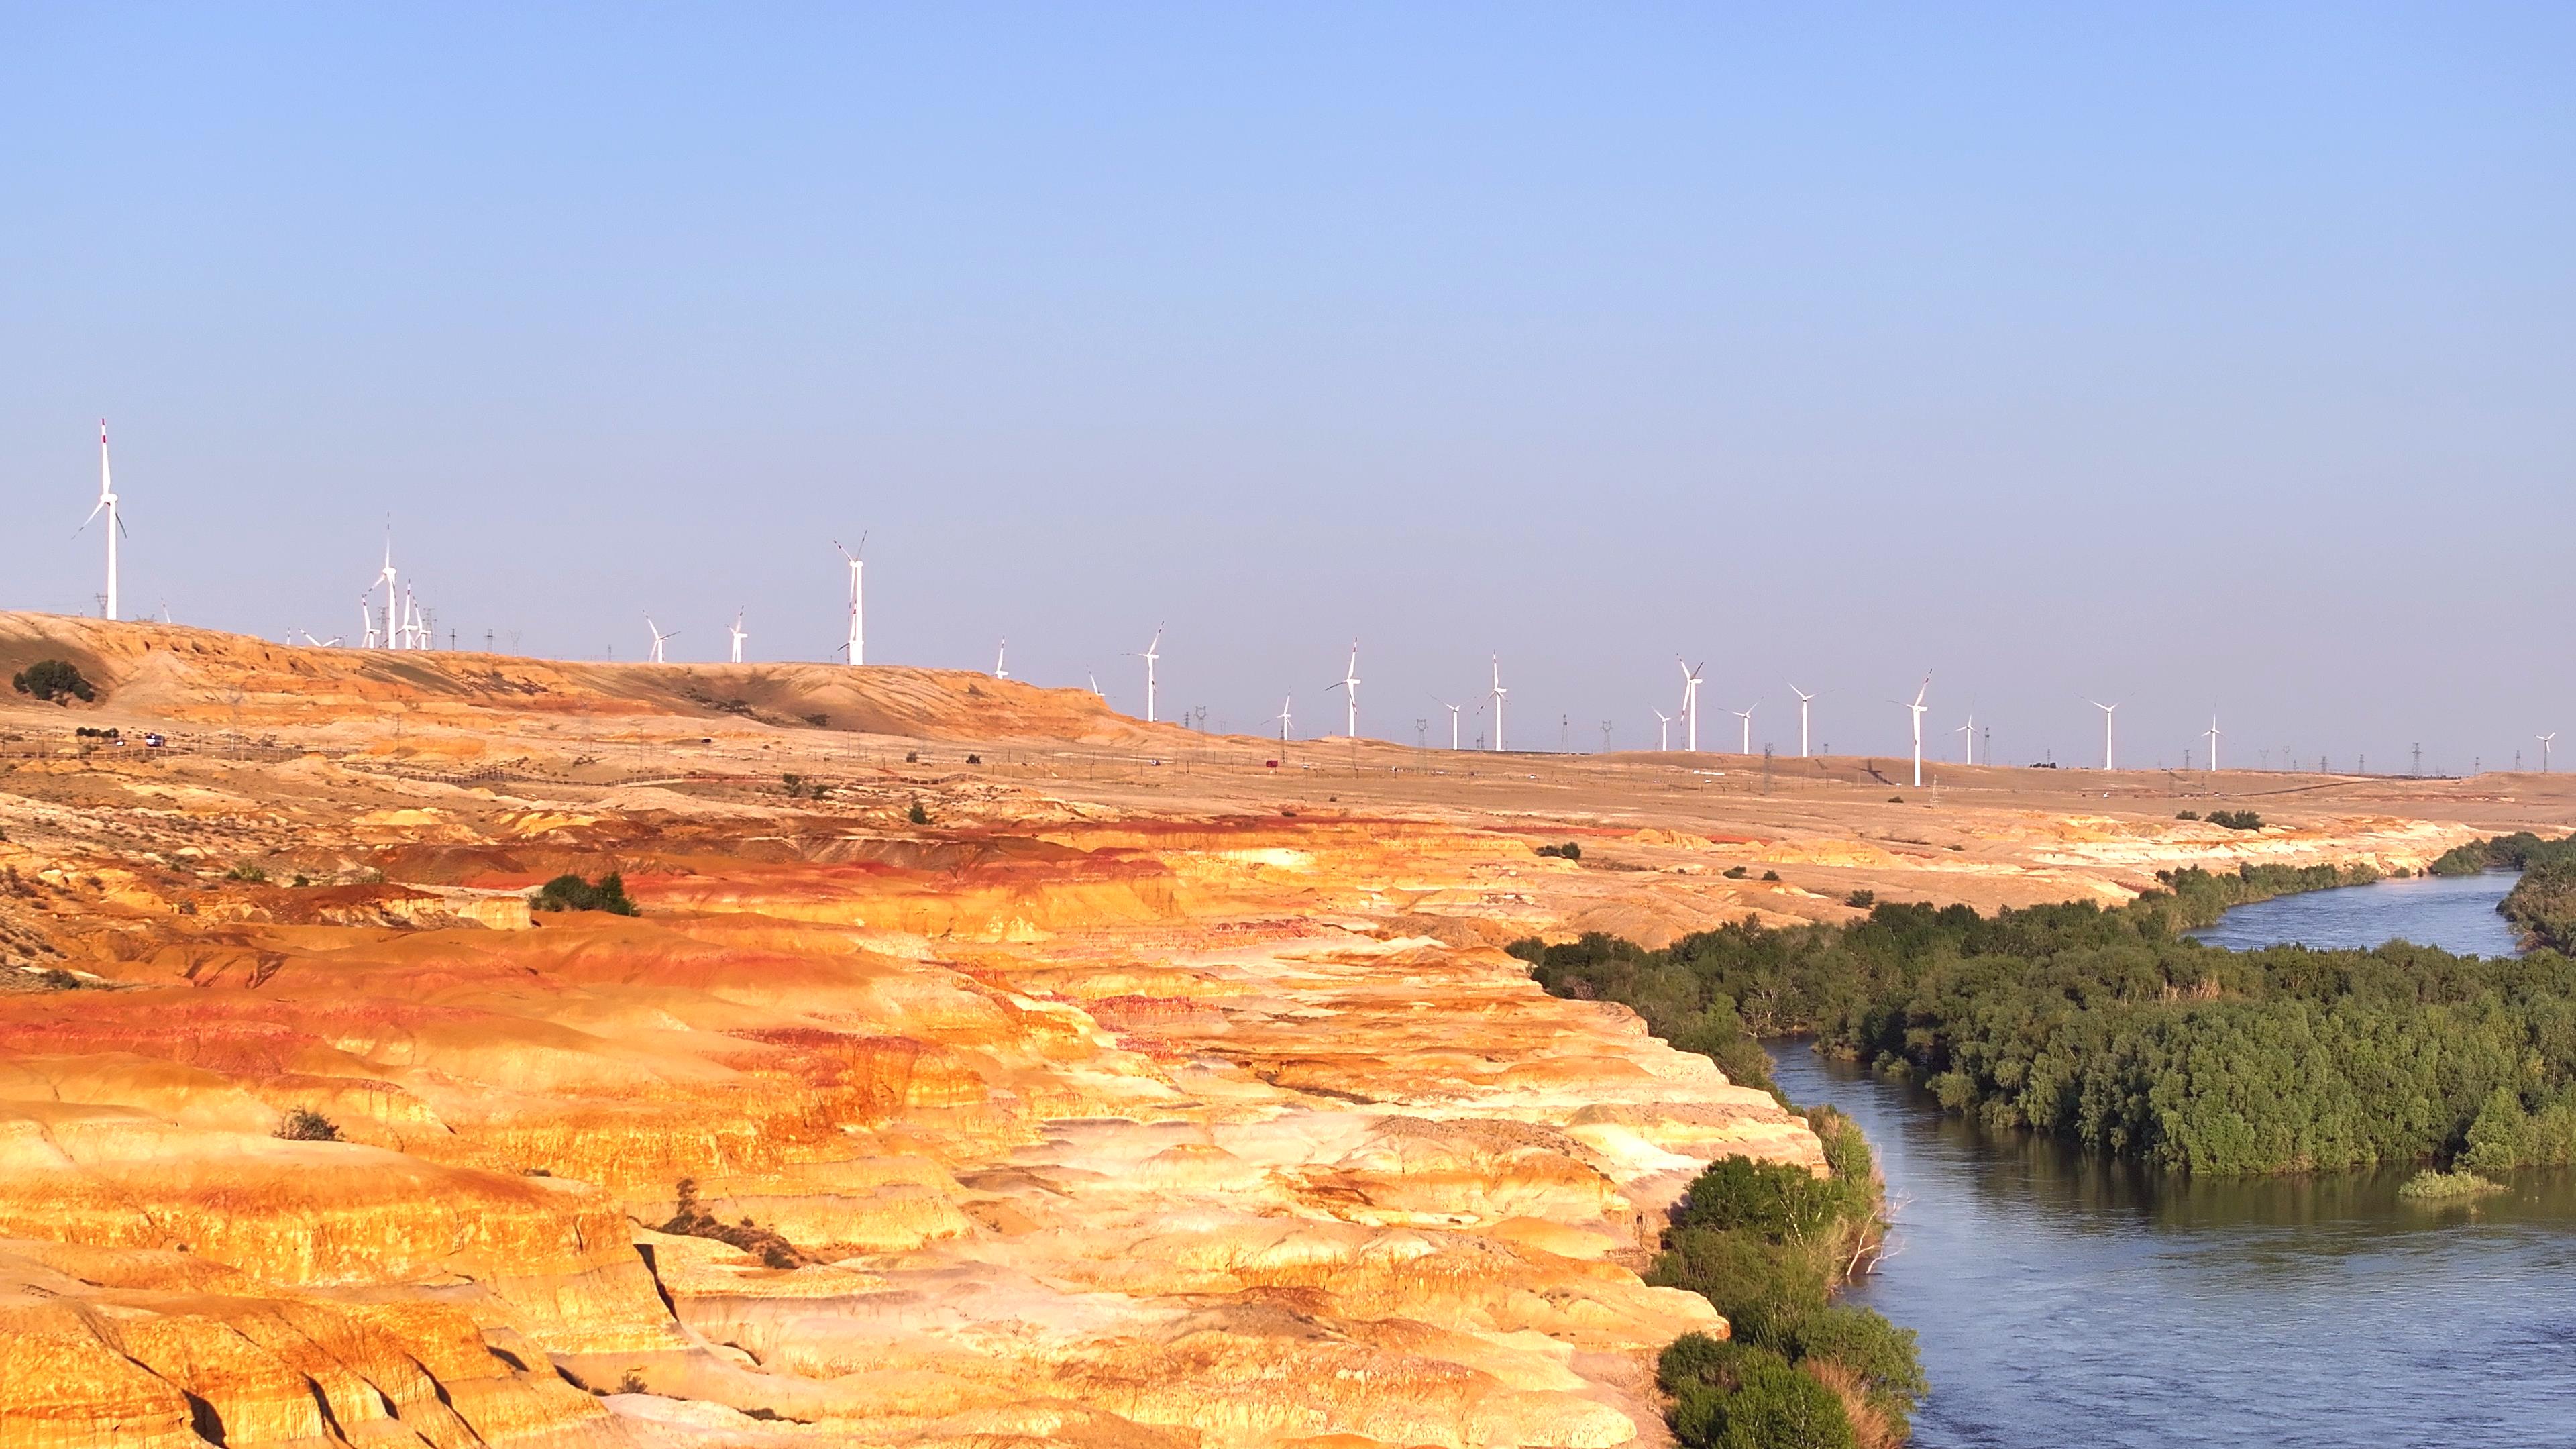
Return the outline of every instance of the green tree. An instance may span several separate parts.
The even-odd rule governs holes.
[[[30,695],[42,702],[56,702],[66,698],[76,698],[87,703],[95,698],[96,690],[75,665],[60,659],[41,660],[12,676],[12,687],[17,693]]]

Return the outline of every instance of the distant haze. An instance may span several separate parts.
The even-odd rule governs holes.
[[[87,612],[99,586],[94,427],[110,418],[127,523],[125,610],[266,635],[351,633],[390,512],[399,564],[462,641],[570,657],[642,657],[650,611],[682,660],[721,659],[733,609],[747,605],[751,658],[826,659],[841,637],[840,540],[868,531],[871,659],[988,670],[1005,635],[1013,674],[1143,707],[1140,650],[1164,621],[1164,711],[1259,733],[1290,692],[1301,734],[1341,724],[1335,681],[1357,633],[1365,732],[1446,741],[1441,697],[1477,701],[1500,652],[1515,746],[1649,747],[1680,696],[1676,654],[1708,662],[1702,746],[1735,747],[1734,709],[1760,696],[1754,743],[1796,749],[1794,682],[1816,691],[1819,746],[1898,754],[1914,684],[1933,670],[1928,752],[1953,759],[1971,706],[2003,761],[2098,761],[2096,698],[2119,700],[2123,764],[2179,764],[2215,709],[2228,764],[2368,760],[2373,770],[2498,768],[2562,725],[2576,769],[2569,485],[2576,444],[2576,8],[2535,7],[1416,7],[1204,7],[18,7],[0,57],[1,607]]]

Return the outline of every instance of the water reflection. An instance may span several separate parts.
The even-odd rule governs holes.
[[[1894,1256],[1854,1297],[1917,1331],[1935,1389],[1917,1422],[1924,1447],[2201,1444],[2522,1446],[2576,1443],[2576,1177],[2560,1171],[2517,1176],[2505,1195],[2432,1209],[2398,1199],[2403,1170],[2249,1179],[2182,1179],[2096,1159],[2027,1134],[1989,1132],[1937,1111],[1921,1091],[1818,1059],[1800,1043],[1773,1043],[1781,1083],[1795,1101],[1832,1101],[1859,1120],[1880,1152],[1898,1219]]]

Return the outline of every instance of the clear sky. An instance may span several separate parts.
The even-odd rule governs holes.
[[[1757,696],[1755,742],[1796,748],[1794,680],[1836,751],[1901,752],[1912,686],[1929,668],[1937,753],[1972,706],[2002,760],[2098,758],[2096,698],[2120,699],[2124,763],[2179,762],[2214,709],[2231,764],[2268,757],[2494,767],[2576,717],[2569,485],[2576,431],[2576,6],[915,5],[911,6],[11,5],[0,16],[0,608],[94,609],[94,420],[111,419],[128,524],[127,609],[253,633],[350,632],[390,513],[399,562],[459,636],[567,657],[639,657],[650,611],[683,659],[719,658],[739,604],[756,658],[828,658],[846,576],[831,544],[869,530],[871,659],[986,669],[1007,635],[1014,674],[1142,706],[1138,650],[1164,621],[1164,703],[1253,731],[1293,692],[1300,733],[1340,721],[1333,681],[1360,635],[1363,730],[1408,741],[1503,658],[1514,745],[1649,745],[1678,698],[1677,653],[1708,661],[1704,745]]]

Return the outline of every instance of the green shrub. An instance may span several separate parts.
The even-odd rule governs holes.
[[[724,1224],[701,1204],[695,1179],[683,1178],[677,1182],[675,1214],[658,1229],[664,1233],[701,1237],[722,1242],[759,1257],[767,1267],[787,1269],[801,1266],[812,1260],[776,1231],[757,1226],[751,1218],[745,1216],[736,1224]]]
[[[1723,872],[1724,878],[1740,880],[1746,878],[1749,873],[1746,867],[1742,865],[1734,865]]]
[[[282,1139],[302,1141],[343,1141],[340,1131],[331,1119],[310,1107],[298,1106],[285,1113],[274,1135]]]
[[[76,698],[86,703],[96,697],[96,689],[73,664],[59,659],[41,660],[12,676],[12,687],[17,693],[30,695],[42,702],[55,702],[67,698]]]
[[[1860,909],[1871,909],[1875,903],[1874,891],[1867,889],[1854,889],[1847,895],[1844,902],[1847,906]]]
[[[1570,841],[1561,844],[1541,845],[1535,848],[1535,854],[1542,857],[1562,858],[1572,861],[1579,861],[1582,857],[1582,851],[1579,843]]]
[[[1829,1226],[1855,1207],[1853,1185],[1843,1180],[1818,1177],[1800,1165],[1759,1161],[1739,1155],[1717,1159],[1695,1180],[1673,1217],[1676,1227],[1749,1231],[1771,1242],[1784,1244],[1817,1240]]]
[[[593,884],[576,874],[565,874],[546,883],[531,900],[532,909],[540,911],[598,911],[627,916],[638,915],[637,908],[623,891],[621,874],[612,871]]]
[[[2197,811],[2189,810],[2184,810],[2177,813],[2175,818],[2179,821],[2199,821],[2201,817]]]
[[[2249,810],[2228,811],[2217,810],[2209,812],[2206,818],[2207,822],[2230,829],[2242,831],[2256,831],[2263,828],[2263,821],[2256,812]]]
[[[1798,1371],[1784,1355],[1766,1348],[1692,1334],[1676,1341],[1659,1360],[1659,1377],[1677,1401],[1669,1419],[1677,1440],[1691,1449],[1850,1449],[1856,1441],[1839,1397],[1814,1378]]]
[[[2501,1185],[2466,1170],[2447,1172],[2425,1169],[2417,1173],[2399,1189],[2399,1197],[2412,1200],[2443,1200],[2479,1196],[2504,1190]]]
[[[230,881],[245,883],[265,883],[268,879],[267,872],[259,865],[248,863],[241,863],[230,869],[225,878]]]
[[[1778,882],[1782,879],[1776,870],[1767,870],[1761,875],[1761,880],[1767,882]]]
[[[908,821],[914,825],[926,825],[930,824],[930,818],[924,807],[918,799],[911,802],[907,816]]]

